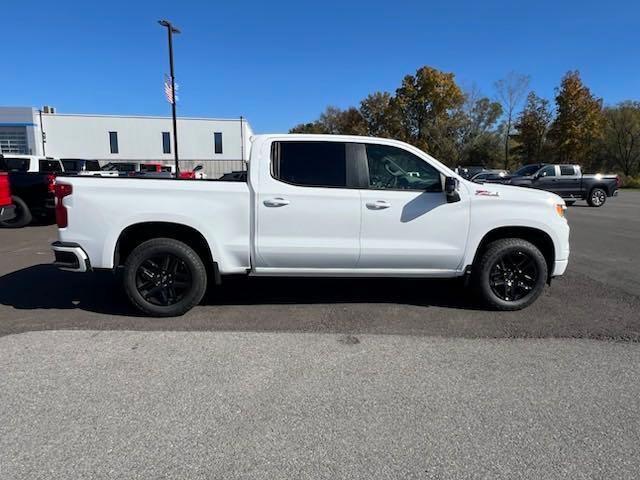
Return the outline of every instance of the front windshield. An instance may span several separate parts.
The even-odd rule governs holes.
[[[541,167],[541,165],[537,164],[533,164],[535,165],[526,165],[517,170],[514,174],[514,175],[519,176],[525,176],[532,175],[538,171]]]

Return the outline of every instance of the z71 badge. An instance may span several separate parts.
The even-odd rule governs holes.
[[[497,197],[499,196],[499,192],[495,191],[481,190],[476,190],[475,195],[478,196],[484,196]]]

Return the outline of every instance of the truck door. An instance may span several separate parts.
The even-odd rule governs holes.
[[[558,178],[555,165],[547,165],[537,172],[531,186],[534,188],[540,189],[548,191],[555,193],[558,193],[559,186],[558,182],[559,178]]]
[[[359,239],[361,214],[359,189],[349,187],[352,181],[347,169],[349,144],[343,142],[321,141],[274,141],[266,155],[270,155],[270,162],[260,162],[259,187],[256,196],[255,269],[258,274],[266,269],[338,269],[355,267],[360,253]]]
[[[565,198],[577,197],[581,197],[581,172],[576,166],[570,165],[559,165],[559,172],[560,174],[556,181],[557,187],[556,193]]]
[[[443,189],[443,175],[425,160],[404,149],[387,145],[365,144],[368,180],[368,189],[362,191],[361,207],[362,211],[361,250],[358,268],[418,270],[455,270],[460,268],[464,256],[469,224],[469,200],[467,192],[461,189],[459,202],[448,203]]]

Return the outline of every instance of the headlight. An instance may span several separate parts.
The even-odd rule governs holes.
[[[565,216],[565,212],[567,208],[565,204],[556,204],[555,207],[556,211],[559,216],[564,218]]]

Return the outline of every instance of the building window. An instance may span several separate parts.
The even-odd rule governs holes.
[[[28,142],[27,140],[26,127],[20,126],[0,126],[0,153],[17,154],[29,154]]]
[[[222,154],[223,152],[222,139],[222,133],[220,132],[215,132],[214,135],[214,153],[217,154]]]
[[[168,154],[171,153],[171,148],[170,133],[168,132],[162,132],[162,149],[164,154]]]
[[[119,153],[118,142],[118,137],[117,132],[110,131],[109,133],[110,151],[111,154],[117,154]]]

